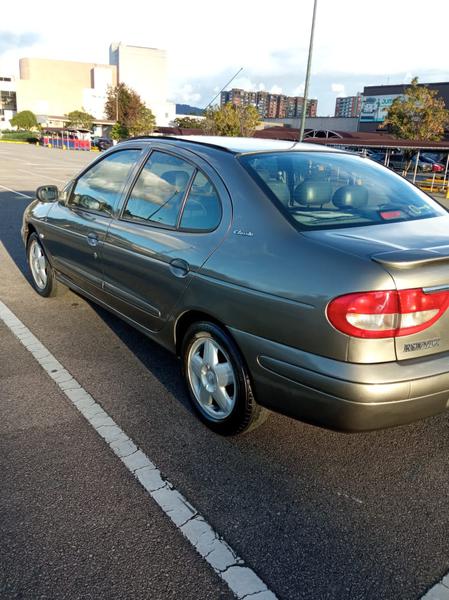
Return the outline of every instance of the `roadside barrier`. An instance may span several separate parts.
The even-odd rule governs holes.
[[[424,191],[429,192],[442,193],[447,194],[446,197],[449,198],[449,179],[446,179],[440,175],[435,173],[430,177],[415,180],[415,185]],[[407,177],[408,180],[413,183],[412,177]]]
[[[42,145],[51,148],[58,148],[64,150],[91,151],[91,145],[90,140],[69,139],[65,138],[63,139],[58,137],[42,136]]]

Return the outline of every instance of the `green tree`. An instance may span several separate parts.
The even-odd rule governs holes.
[[[260,116],[258,111],[255,106],[249,106],[238,110],[239,121],[240,125],[240,135],[247,137],[252,137],[257,127],[260,123]]]
[[[129,132],[127,128],[122,125],[118,122],[116,122],[112,128],[111,131],[110,135],[113,140],[115,140],[119,141],[125,139],[129,137]]]
[[[193,118],[188,116],[186,117],[175,118],[174,122],[176,126],[176,127],[190,129],[198,129],[202,128],[202,120]]]
[[[149,134],[154,130],[155,124],[155,118],[151,110],[145,106],[140,97],[135,91],[124,84],[122,83],[108,89],[107,97],[105,107],[105,112],[108,119],[114,120],[119,123],[124,130],[126,129],[131,136]]]
[[[260,120],[259,114],[257,110],[254,106],[241,107],[228,103],[221,107],[213,107],[205,111],[205,118],[202,124],[204,132],[212,135],[229,136],[233,137],[237,136],[252,137]]]
[[[151,110],[144,105],[139,109],[139,110],[134,121],[128,124],[128,129],[131,136],[146,135],[151,134],[154,130],[156,124],[155,117]]]
[[[10,122],[13,127],[17,127],[17,129],[29,131],[38,128],[38,124],[36,116],[33,112],[28,110],[24,110],[17,113],[11,118]]]
[[[449,122],[449,112],[445,107],[444,99],[438,97],[438,92],[419,84],[416,76],[411,82],[411,86],[406,89],[404,95],[397,98],[392,103],[382,127],[387,128],[398,138],[428,141],[437,141],[443,138],[445,127]]]
[[[83,110],[76,110],[70,112],[66,115],[67,119],[68,119],[65,124],[67,128],[68,127],[90,130],[92,128],[94,117],[90,114]]]

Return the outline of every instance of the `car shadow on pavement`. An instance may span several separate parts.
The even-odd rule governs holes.
[[[0,211],[1,216],[0,227],[0,241],[3,245],[13,260],[29,282],[31,283],[31,277],[28,271],[25,250],[21,239],[20,232],[22,221],[22,216],[25,209],[32,200],[11,192],[0,191]],[[24,194],[33,198],[34,192],[27,190],[25,191],[19,190],[20,194]]]
[[[84,298],[100,318],[125,345],[147,370],[164,386],[166,390],[190,412],[193,412],[180,371],[180,362],[174,355],[154,341],[149,338],[115,315],[95,303]]]

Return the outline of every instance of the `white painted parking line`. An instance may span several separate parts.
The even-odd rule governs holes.
[[[1,188],[8,191],[23,197],[27,198],[32,199],[32,196],[27,195],[22,193],[15,190],[2,185],[0,185],[0,189]]]
[[[435,585],[423,596],[422,596],[421,600],[449,600],[449,572],[442,580]]]
[[[0,318],[32,355],[65,395],[105,441],[179,530],[189,541],[199,554],[225,582],[239,600],[277,600],[275,595],[251,568],[247,567],[243,561],[220,535],[216,533],[203,517],[171,483],[163,477],[156,465],[148,458],[94,399],[1,300],[0,302]]]

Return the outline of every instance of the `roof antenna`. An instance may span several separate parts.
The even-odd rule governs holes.
[[[204,109],[205,110],[207,110],[216,99],[221,93],[221,92],[225,90],[225,89],[237,76],[243,69],[243,67],[241,67],[229,81],[223,87],[209,103]]]

